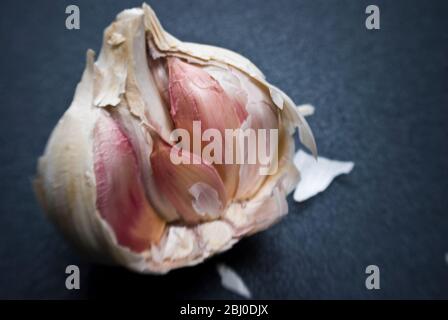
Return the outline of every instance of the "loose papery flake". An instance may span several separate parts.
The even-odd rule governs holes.
[[[354,162],[345,162],[327,159],[323,157],[319,157],[316,159],[302,150],[299,150],[295,155],[294,160],[294,164],[300,172],[301,178],[296,188],[293,196],[295,201],[300,202],[304,201],[325,190],[330,184],[334,178],[342,174],[346,174],[350,173],[354,166]]]
[[[302,104],[304,105],[300,105],[296,106],[296,110],[304,117],[313,115],[315,111],[315,107],[313,105],[309,104]]]
[[[222,286],[228,290],[249,299],[253,296],[242,279],[233,269],[228,266],[224,264],[217,264],[217,270],[220,276]]]

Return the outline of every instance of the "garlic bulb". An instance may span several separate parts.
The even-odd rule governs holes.
[[[292,191],[299,179],[299,174],[292,162],[294,147],[293,132],[298,128],[302,143],[315,154],[316,148],[310,129],[290,98],[280,90],[267,82],[260,70],[244,57],[225,49],[180,41],[164,31],[152,9],[144,3],[143,7],[123,11],[105,31],[102,49],[95,63],[93,50],[87,51],[87,64],[72,103],[55,128],[38,163],[38,171],[34,186],[39,199],[51,219],[74,245],[98,262],[122,265],[137,272],[164,273],[172,269],[199,263],[211,255],[227,250],[241,238],[267,228],[288,212],[286,195]],[[261,163],[213,163],[202,158],[208,144],[202,142],[192,148],[184,138],[174,141],[171,133],[180,128],[195,138],[208,128],[218,133],[242,127],[256,129],[278,129],[278,142],[269,150],[278,157],[276,168],[267,175],[259,173]],[[230,147],[222,147],[224,157],[242,146],[237,143]],[[174,163],[171,158],[174,149],[180,163]],[[197,120],[202,125],[199,133],[193,128]]]

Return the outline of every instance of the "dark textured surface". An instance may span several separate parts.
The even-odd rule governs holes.
[[[321,155],[337,159],[355,161],[356,167],[352,174],[337,179],[326,192],[302,204],[294,203],[289,196],[290,214],[272,229],[242,241],[233,249],[197,267],[179,270],[162,277],[137,275],[119,268],[109,268],[88,264],[63,242],[59,234],[45,219],[35,200],[31,187],[37,157],[41,154],[50,132],[70,102],[84,66],[84,55],[88,48],[99,49],[103,30],[121,9],[140,5],[140,1],[14,1],[1,1],[0,8],[1,56],[0,115],[0,298],[48,298],[125,297],[238,298],[222,288],[214,267],[216,262],[225,262],[240,273],[256,298],[448,298],[448,263],[444,260],[448,249],[447,139],[448,127],[448,33],[447,4],[443,1],[174,1],[150,1],[167,30],[181,39],[226,47],[246,55],[264,71],[270,81],[284,89],[298,103],[312,103],[318,108],[310,123],[316,136]],[[364,29],[365,7],[373,2],[381,7],[381,30],[373,32]],[[82,269],[81,291],[65,290],[65,266],[76,263]],[[365,266],[375,264],[381,268],[381,290],[369,291],[364,288]],[[65,7],[72,3],[79,5],[81,12],[81,29],[73,32],[65,29]]]

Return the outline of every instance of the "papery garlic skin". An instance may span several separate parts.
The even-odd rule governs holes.
[[[165,273],[172,269],[197,264],[212,255],[228,249],[241,238],[267,228],[288,212],[286,195],[291,192],[299,179],[299,174],[292,162],[294,147],[293,132],[298,126],[301,141],[316,155],[316,148],[312,134],[305,120],[296,110],[292,100],[281,91],[267,82],[261,72],[248,59],[228,50],[210,46],[181,42],[163,30],[152,9],[144,3],[143,7],[123,11],[105,31],[101,54],[95,63],[93,50],[87,52],[87,65],[72,102],[52,133],[43,155],[39,160],[37,177],[34,184],[36,192],[49,217],[76,246],[96,261],[121,265],[135,271],[147,273]],[[214,165],[206,162],[193,166],[177,166],[168,160],[171,147],[170,134],[175,128],[189,129],[190,122],[196,119],[213,129],[220,130],[245,126],[256,129],[278,129],[280,133],[278,149],[278,170],[271,176],[258,176],[259,165]],[[202,81],[212,88],[216,95],[211,97],[211,91],[201,90],[186,96],[181,93],[189,87],[192,81]],[[209,114],[208,105],[200,103],[202,98],[213,101],[225,116],[222,120]],[[201,157],[190,150],[181,150],[188,156]],[[193,117],[189,116],[192,102],[197,108]]]

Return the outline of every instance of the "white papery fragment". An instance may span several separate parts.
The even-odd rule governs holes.
[[[187,258],[195,249],[195,236],[193,231],[185,227],[181,226],[171,226],[164,242],[163,259],[168,259],[175,260]]]
[[[223,221],[216,220],[214,221],[208,222],[200,224],[197,228],[197,232],[200,237],[202,243],[202,247],[209,252],[213,252],[218,250],[226,246],[231,246],[236,241],[232,241],[233,234],[234,232],[229,224]]]
[[[296,109],[302,116],[307,117],[305,116],[310,116],[314,114],[315,108],[313,105],[309,104],[304,104],[302,105],[296,106]]]
[[[228,290],[240,295],[246,298],[250,298],[252,297],[251,293],[240,276],[231,268],[224,264],[217,264],[217,270],[220,276],[222,286]]]
[[[298,202],[304,201],[325,190],[330,184],[334,178],[342,174],[348,174],[354,167],[354,162],[345,162],[332,160],[322,157],[318,157],[317,160],[312,156],[301,150],[299,150],[294,157],[294,164],[300,172],[301,179],[296,188],[294,194],[294,200]]]
[[[192,205],[194,209],[199,215],[204,216],[208,215],[213,218],[219,217],[220,214],[223,208],[222,204],[219,198],[218,192],[214,188],[207,184],[202,182],[198,182],[191,186],[189,190],[190,194],[193,196]]]

